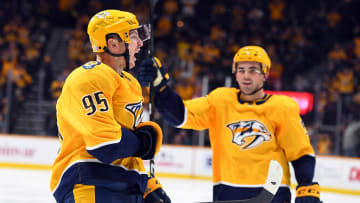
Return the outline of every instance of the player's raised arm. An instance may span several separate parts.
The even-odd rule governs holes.
[[[183,123],[184,119],[185,111],[185,107],[182,98],[177,94],[170,88],[168,87],[167,83],[169,79],[169,75],[161,63],[157,58],[146,58],[141,64],[138,71],[138,80],[143,86],[147,86],[152,83],[155,90],[155,105],[160,114],[168,121],[170,125],[177,126]]]
[[[212,105],[208,98],[209,97],[203,97],[185,101],[171,88],[167,84],[170,77],[165,68],[157,58],[151,59],[145,59],[142,63],[138,69],[138,79],[141,84],[147,86],[151,81],[155,90],[155,97],[154,102],[156,107],[158,111],[169,124],[175,127],[183,128],[200,130],[207,129],[210,124],[210,118],[213,116],[211,107]]]

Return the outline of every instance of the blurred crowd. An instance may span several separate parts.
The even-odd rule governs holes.
[[[353,0],[326,0],[312,2],[281,0],[258,1],[246,0],[211,1],[205,0],[157,0],[153,12],[155,54],[164,64],[171,76],[171,85],[185,100],[201,96],[203,91],[202,81],[205,75],[208,79],[208,91],[223,85],[226,77],[233,79],[231,72],[232,59],[235,53],[241,46],[251,44],[261,45],[268,51],[272,61],[270,77],[266,88],[272,90],[303,91],[315,93],[315,110],[303,117],[312,138],[316,138],[313,143],[319,154],[334,154],[336,132],[340,132],[341,154],[360,157],[360,69],[360,15],[356,14],[360,7],[360,2]],[[6,87],[13,82],[12,99],[19,108],[27,97],[26,89],[33,84],[39,67],[43,67],[46,71],[44,100],[56,101],[68,73],[77,66],[94,59],[86,31],[87,24],[90,16],[103,9],[113,8],[135,12],[140,23],[150,23],[149,1],[141,0],[104,1],[96,0],[61,0],[48,2],[44,0],[29,1],[21,0],[16,1],[2,0],[0,4],[0,45],[1,67],[0,76],[1,120],[8,110]],[[67,38],[67,66],[55,75],[56,66],[44,48],[49,41],[53,27],[62,27],[73,30]],[[165,124],[155,112],[155,120],[162,124],[166,135],[165,142],[175,144],[198,144],[198,132],[175,129]],[[21,108],[11,109],[12,119],[20,112]],[[56,125],[49,131],[49,135],[56,135]],[[144,52],[139,58],[146,57]],[[55,115],[48,118],[55,119]]]
[[[10,112],[9,122],[10,131],[13,129],[16,117],[22,112],[22,105],[27,96],[29,86],[33,83],[33,79],[37,73],[38,67],[42,65],[44,58],[44,48],[49,38],[50,31],[51,31],[47,17],[49,16],[49,10],[45,0],[36,2],[36,5],[29,1],[21,1],[21,5],[18,5],[19,1],[0,1],[0,60],[1,58],[0,67],[0,121],[3,126],[5,115]],[[7,102],[9,97],[11,97],[11,103]]]

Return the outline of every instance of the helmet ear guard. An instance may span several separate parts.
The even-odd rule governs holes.
[[[261,63],[261,69],[264,74],[268,73],[271,67],[271,61],[266,51],[262,47],[258,46],[247,46],[240,48],[236,53],[233,60],[232,70],[232,74],[236,72],[237,62],[248,61]]]

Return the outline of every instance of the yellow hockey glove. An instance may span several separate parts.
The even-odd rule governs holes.
[[[320,198],[320,188],[319,184],[315,182],[315,183],[308,184],[298,185],[296,189],[296,194],[295,203],[321,203]]]
[[[165,203],[171,203],[171,201],[163,189],[163,188],[159,181],[155,178],[150,178],[148,181],[147,186],[145,192],[143,196],[144,203],[156,203],[160,202]]]

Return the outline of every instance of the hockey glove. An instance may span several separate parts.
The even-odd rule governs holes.
[[[142,61],[141,65],[138,69],[138,80],[142,86],[149,86],[149,83],[153,82],[152,83],[156,90],[161,91],[164,89],[169,79],[169,74],[168,74],[158,58],[154,57],[155,58],[148,58]]]
[[[296,190],[296,194],[295,203],[322,203],[320,200],[320,187],[318,183],[314,182],[310,184],[301,184],[297,186]]]
[[[140,148],[135,154],[135,156],[142,158],[144,160],[152,159],[159,151],[162,144],[162,131],[160,127],[157,123],[150,121],[146,122],[143,122],[139,124],[136,128],[134,133],[140,138],[141,144]]]
[[[148,181],[147,186],[145,192],[143,196],[143,202],[146,203],[171,203],[171,201],[163,189],[162,186],[159,181],[155,178],[150,178]]]

